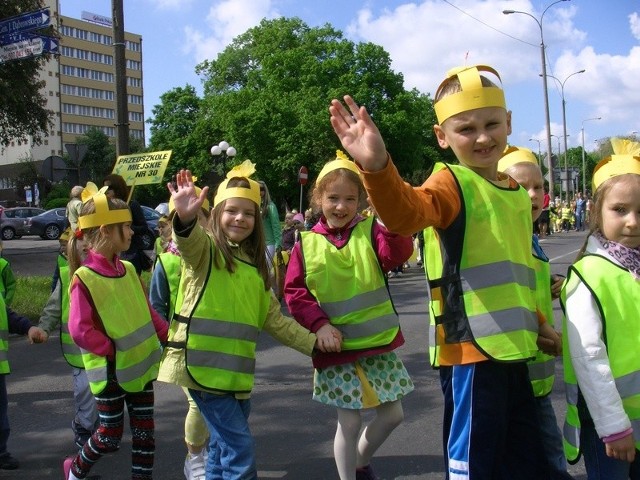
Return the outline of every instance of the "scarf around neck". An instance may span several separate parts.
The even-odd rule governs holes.
[[[640,248],[629,248],[619,243],[608,240],[603,236],[601,232],[595,232],[594,235],[608,255],[620,263],[625,268],[629,270],[635,279],[640,279]]]

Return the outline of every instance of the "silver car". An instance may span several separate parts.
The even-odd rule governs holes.
[[[33,207],[16,207],[14,208],[7,208],[3,209],[0,219],[0,235],[3,240],[11,240],[15,238],[19,238],[26,233],[25,230],[25,222],[27,218],[35,216],[46,211],[44,209]]]

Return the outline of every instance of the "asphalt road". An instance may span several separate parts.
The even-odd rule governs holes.
[[[332,445],[335,428],[335,411],[311,400],[312,370],[309,358],[280,345],[264,333],[260,341],[250,423],[257,447],[257,459],[260,479],[329,480],[338,479],[333,459]],[[21,461],[21,469],[13,472],[0,470],[0,479],[62,479],[61,464],[63,457],[74,452],[73,439],[70,428],[73,410],[71,370],[61,357],[57,334],[45,345],[30,345],[24,337],[11,336],[9,355],[12,371],[7,380],[9,396],[9,413],[12,430],[8,450]],[[443,478],[441,443],[442,402],[437,372],[429,367],[427,356],[427,324],[425,283],[423,273],[414,265],[404,275],[390,280],[393,297],[401,318],[406,344],[398,351],[413,379],[417,389],[403,401],[405,420],[380,449],[372,463],[380,479],[413,480],[433,480]],[[182,472],[185,452],[183,440],[183,423],[187,405],[181,390],[173,385],[156,383],[156,445],[155,478],[163,480],[184,479]],[[4,243],[3,257],[8,258],[16,275],[49,275],[54,269],[57,242],[25,237]],[[572,232],[548,238],[541,244],[553,262],[553,272],[564,274],[582,244],[583,234]],[[130,455],[130,432],[126,429],[120,452],[100,459],[92,473],[101,475],[103,479],[129,479]],[[560,360],[557,362],[558,378],[552,397],[560,423],[565,413]],[[577,480],[587,480],[581,462],[569,469]],[[556,318],[559,323],[559,308],[556,304]]]

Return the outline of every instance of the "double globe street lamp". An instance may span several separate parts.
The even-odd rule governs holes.
[[[223,179],[227,171],[227,159],[235,157],[236,153],[236,149],[227,142],[223,140],[217,145],[211,146],[210,152],[213,157],[219,157],[222,162],[223,171],[222,175]],[[212,171],[216,170],[212,168]]]

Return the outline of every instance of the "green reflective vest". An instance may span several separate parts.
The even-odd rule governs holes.
[[[541,397],[550,393],[554,384],[555,374],[555,357],[546,354],[538,349],[535,359],[528,362],[528,370],[535,397]],[[548,324],[552,326],[554,325],[552,298],[550,288],[551,269],[548,259],[536,256],[535,251],[532,251],[536,278],[536,303],[538,308],[546,318]]]
[[[118,384],[127,392],[140,392],[150,382],[157,378],[160,356],[160,344],[152,321],[146,296],[134,267],[128,262],[124,261],[126,272],[122,277],[105,277],[83,265],[74,274],[86,287],[107,334],[115,344],[115,373]],[[82,356],[92,393],[97,395],[101,393],[107,385],[108,375],[106,357],[96,355],[83,349]]]
[[[531,202],[525,190],[499,187],[464,166],[436,164],[434,171],[447,168],[451,171],[458,185],[461,202],[460,212],[451,225],[445,229],[430,227],[424,230],[426,269],[429,294],[430,329],[429,333],[430,357],[433,366],[438,366],[440,342],[453,343],[471,342],[489,358],[500,361],[522,361],[533,358],[538,350],[536,344],[538,329],[535,301],[535,275],[531,254]]]
[[[4,258],[0,257],[0,295],[5,303],[6,306],[6,301],[5,301],[7,293],[6,285],[5,285],[4,281],[4,277],[3,273],[5,269],[9,267],[9,262]]]
[[[10,368],[8,358],[9,339],[8,322],[6,307],[3,296],[0,295],[0,374],[6,374],[10,373]]]
[[[399,330],[399,317],[393,305],[386,282],[373,245],[373,217],[368,217],[354,227],[346,244],[338,248],[324,236],[310,231],[301,233],[301,251],[304,263],[305,281],[307,287],[314,296],[334,327],[341,331],[343,338],[342,350],[356,350],[373,348],[387,345],[393,341]]]
[[[79,348],[74,342],[69,332],[68,324],[69,316],[69,293],[70,275],[68,263],[60,265],[59,274],[59,278],[61,285],[60,289],[61,301],[60,342],[63,355],[66,360],[72,367],[84,369],[84,363],[82,357],[82,353]]]
[[[169,307],[167,313],[167,320],[170,322],[175,312],[179,311],[176,307],[178,292],[181,278],[182,266],[182,259],[180,256],[170,252],[166,252],[156,256],[156,263],[161,265],[156,265],[156,268],[162,268],[165,274],[166,286],[169,293]]]
[[[640,341],[640,301],[640,281],[634,280],[628,270],[599,255],[587,254],[570,268],[561,293],[561,305],[564,312],[567,297],[581,282],[589,289],[599,309],[603,327],[603,339],[606,346],[611,370],[626,413],[631,421],[636,449],[640,449],[640,357],[637,352]],[[566,316],[563,320],[563,362],[567,410],[563,432],[563,441],[565,454],[569,462],[574,463],[578,461],[580,456],[580,421],[578,409],[579,388],[571,360],[571,353],[567,336],[567,324]]]
[[[271,292],[265,289],[264,282],[256,267],[237,258],[235,260],[235,272],[231,273],[224,268],[213,268],[213,257],[218,254],[211,241],[210,273],[202,289],[200,297],[188,315],[175,315],[172,323],[185,321],[188,325],[185,358],[187,371],[194,382],[205,389],[234,393],[247,393],[252,390],[254,382],[256,342],[266,320],[271,299]],[[175,348],[185,347],[170,342],[175,328],[170,328],[170,341],[168,345]],[[178,303],[182,304],[179,293]]]

